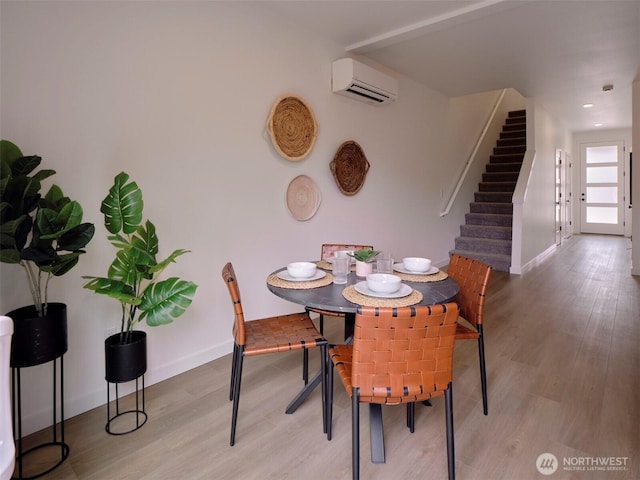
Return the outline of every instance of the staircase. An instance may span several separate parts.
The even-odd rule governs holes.
[[[450,252],[477,259],[490,265],[495,270],[508,272],[511,262],[512,236],[512,198],[526,149],[526,110],[509,112],[496,146],[484,173],[478,190],[474,195],[475,201],[470,204],[470,213],[465,215],[465,225],[460,226],[460,236],[455,239],[455,249]]]

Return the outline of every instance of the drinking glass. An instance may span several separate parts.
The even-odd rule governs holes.
[[[383,257],[376,260],[377,272],[378,273],[393,274],[393,259],[391,258],[387,258]]]
[[[344,257],[334,257],[332,267],[332,271],[334,278],[333,283],[338,284],[346,284],[348,275],[350,268],[350,257],[346,256]]]

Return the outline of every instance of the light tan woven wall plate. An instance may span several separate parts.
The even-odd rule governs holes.
[[[301,221],[306,221],[313,217],[317,211],[321,202],[321,197],[316,184],[311,178],[305,175],[299,175],[292,180],[289,185],[286,194],[286,200],[287,206],[290,212],[295,219]]]
[[[349,196],[354,195],[362,188],[370,165],[362,149],[358,143],[354,141],[345,141],[339,148],[330,164],[331,171],[338,186],[342,193]]]
[[[306,157],[313,148],[317,135],[318,127],[312,110],[301,98],[291,94],[287,94],[278,98],[272,107],[267,123],[267,128],[274,147],[285,159],[292,161],[299,161]]]

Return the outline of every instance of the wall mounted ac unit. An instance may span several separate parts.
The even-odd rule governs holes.
[[[382,72],[351,58],[343,58],[333,62],[332,75],[332,91],[335,93],[372,104],[379,105],[396,100],[398,93],[398,80]]]

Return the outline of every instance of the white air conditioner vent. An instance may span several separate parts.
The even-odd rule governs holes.
[[[398,95],[398,80],[369,66],[350,58],[343,58],[333,62],[332,75],[332,90],[334,93],[372,104],[378,105],[390,102],[396,100]]]

